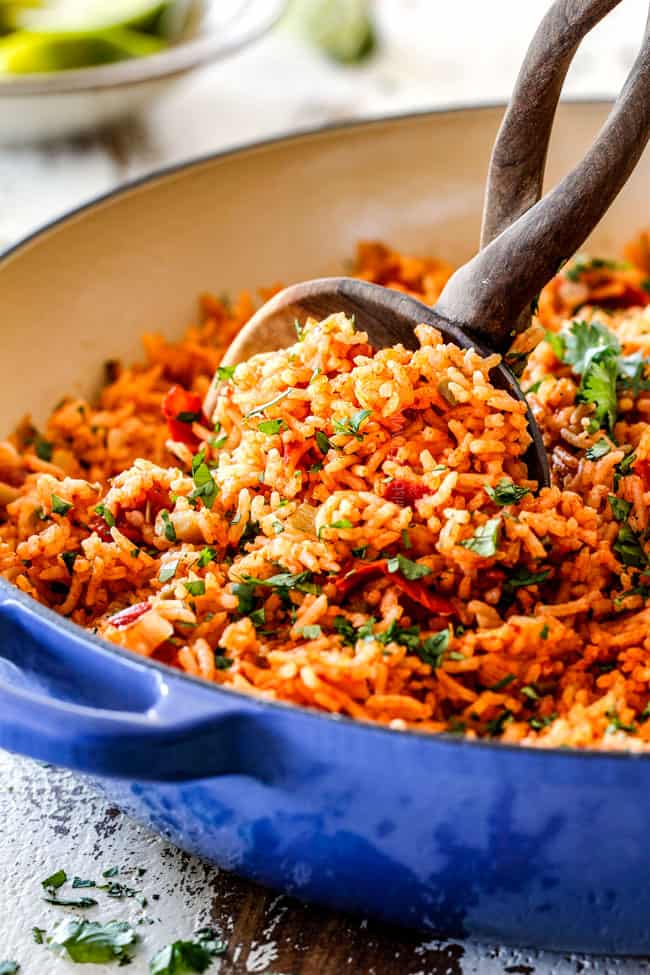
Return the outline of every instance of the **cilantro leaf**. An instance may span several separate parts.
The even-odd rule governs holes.
[[[341,636],[343,643],[350,646],[355,646],[357,639],[357,631],[349,620],[342,615],[337,615],[333,621],[333,626],[336,632]]]
[[[198,567],[204,568],[217,558],[215,549],[210,546],[207,546],[202,549],[197,562]]]
[[[174,525],[170,518],[169,512],[164,508],[160,513],[160,514],[163,525],[165,538],[172,543],[177,541],[177,538]]]
[[[287,388],[267,402],[250,410],[245,414],[245,418],[251,418],[262,414],[270,407],[275,405],[281,401],[294,391],[292,386]]]
[[[168,561],[161,567],[158,578],[161,583],[165,583],[174,578],[179,564],[178,560],[173,561]]]
[[[20,967],[19,963],[15,961],[11,960],[0,961],[0,975],[14,975],[19,971]]]
[[[70,511],[73,506],[70,502],[65,501],[55,494],[51,494],[51,504],[53,513],[61,516],[65,516]]]
[[[50,442],[39,436],[37,436],[35,442],[35,451],[38,458],[46,462],[50,462],[52,458],[54,445]]]
[[[137,942],[137,934],[127,921],[110,921],[104,924],[79,918],[71,918],[63,921],[55,929],[51,937],[50,944],[55,947],[62,947],[73,961],[81,963],[93,963],[98,964],[129,958],[129,949]]]
[[[175,419],[181,423],[190,424],[202,420],[202,415],[201,411],[182,411],[176,415]]]
[[[612,350],[604,349],[593,354],[584,374],[575,401],[590,403],[595,407],[594,416],[597,422],[602,425],[604,421],[607,427],[611,432],[616,421],[617,411],[617,388],[618,362],[615,354]]]
[[[202,450],[193,457],[192,464],[192,475],[195,487],[189,496],[190,500],[201,498],[206,508],[211,509],[219,492],[218,484],[214,481],[210,470],[205,462],[205,451]]]
[[[67,880],[66,870],[60,869],[50,876],[41,882],[44,889],[55,890],[62,886]]]
[[[301,635],[308,640],[313,640],[318,638],[322,634],[321,625],[316,624],[303,627],[301,631]]]
[[[620,344],[617,336],[605,326],[596,321],[589,323],[582,321],[573,321],[567,330],[563,330],[561,334],[564,342],[564,350],[563,361],[572,366],[574,372],[580,375],[584,374],[588,368],[594,356],[606,350],[613,352],[616,357],[620,352]]]
[[[372,411],[368,409],[362,409],[351,416],[342,420],[334,420],[333,425],[335,433],[348,435],[353,437],[359,441],[363,440],[363,435],[359,432],[360,428],[367,418],[371,415]]]
[[[620,525],[616,541],[613,546],[613,550],[620,562],[625,565],[640,568],[646,568],[648,560],[640,541],[639,537],[627,523]]]
[[[539,571],[541,572],[531,572],[524,568],[519,568],[509,577],[505,584],[506,588],[512,590],[519,588],[538,584],[547,580],[550,574],[550,569]]]
[[[598,441],[586,450],[586,458],[593,461],[597,460],[608,454],[612,449],[611,444],[605,439],[602,436]]]
[[[501,519],[497,517],[487,521],[482,525],[478,526],[471,538],[461,541],[460,545],[472,551],[479,556],[487,558],[496,555],[498,547],[501,527]]]
[[[233,592],[238,598],[239,603],[238,608],[239,613],[243,616],[247,616],[251,614],[254,608],[255,602],[254,597],[255,585],[251,583],[241,583],[233,583]]]
[[[318,447],[320,451],[323,455],[326,455],[332,445],[329,439],[324,432],[318,430],[315,435],[315,439]]]
[[[625,522],[633,505],[629,502],[609,493],[608,499],[614,518],[620,522]]]
[[[583,274],[588,271],[605,269],[610,270],[617,270],[624,269],[629,266],[628,264],[612,260],[601,258],[592,258],[577,256],[574,261],[564,272],[564,276],[569,280],[573,282],[579,282]]]
[[[94,510],[96,514],[103,518],[103,519],[109,527],[114,527],[116,523],[115,518],[112,512],[105,504],[101,503],[96,506]]]
[[[258,430],[267,435],[275,435],[288,428],[286,422],[282,419],[272,419],[263,421],[258,424]]]
[[[394,573],[399,571],[403,577],[410,581],[416,580],[425,576],[429,575],[432,571],[430,567],[413,561],[399,553],[396,557],[387,560],[387,569],[389,573]]]
[[[256,586],[260,586],[279,589],[280,592],[294,589],[299,592],[316,594],[320,592],[320,587],[310,581],[312,577],[312,573],[308,570],[300,573],[292,574],[288,572],[284,572],[278,573],[266,579],[262,579],[246,575],[242,577],[244,582]]]
[[[217,369],[217,380],[221,382],[226,382],[231,380],[235,372],[236,366],[232,365],[230,366],[219,366]]]
[[[204,581],[202,580],[183,581],[183,585],[189,594],[193,596],[199,596],[204,595],[206,590]]]
[[[495,487],[489,486],[485,486],[484,490],[495,503],[500,506],[504,506],[518,503],[526,494],[530,493],[530,489],[516,485],[506,478],[502,478]]]
[[[443,661],[444,655],[448,649],[450,640],[450,634],[448,628],[430,636],[420,643],[416,651],[417,656],[424,662],[428,664],[434,669],[440,666]]]
[[[217,670],[226,670],[230,668],[234,664],[234,660],[218,654],[215,654],[214,662]]]
[[[211,964],[215,957],[225,954],[227,946],[210,928],[197,932],[196,941],[177,941],[164,947],[152,958],[149,968],[150,975],[190,975],[190,973],[203,973]]]

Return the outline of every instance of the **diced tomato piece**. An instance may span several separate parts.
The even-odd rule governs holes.
[[[112,542],[112,536],[110,532],[110,527],[101,515],[96,515],[91,518],[88,523],[88,528],[90,532],[96,532],[102,541],[107,542]]]
[[[199,441],[192,429],[193,420],[186,418],[194,415],[197,421],[205,425],[209,425],[209,421],[204,415],[202,407],[202,398],[197,394],[189,392],[177,385],[171,388],[163,399],[162,411],[167,423],[171,439],[181,442],[192,448],[197,448]]]
[[[635,285],[631,284],[625,284],[624,288],[619,294],[607,296],[598,299],[594,302],[600,307],[607,309],[624,309],[632,307],[644,307],[650,304],[650,293]]]
[[[427,488],[413,481],[399,478],[395,478],[386,485],[384,492],[384,497],[388,500],[402,507],[412,506],[415,501],[429,493]]]
[[[134,623],[143,615],[152,608],[150,603],[146,602],[142,602],[125,608],[109,618],[107,622],[114,627],[119,629],[124,628]]]
[[[389,574],[387,560],[383,559],[368,563],[352,570],[338,580],[336,584],[337,591],[340,597],[344,597],[356,588],[373,578],[382,575],[391,577],[391,581],[398,589],[415,602],[432,613],[444,616],[448,616],[454,614],[454,607],[450,600],[435,593],[419,580],[407,580],[398,572]]]
[[[633,465],[634,472],[641,478],[645,490],[650,490],[650,459],[644,458],[638,458]]]

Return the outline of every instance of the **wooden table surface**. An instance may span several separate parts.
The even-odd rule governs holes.
[[[71,875],[92,876],[109,866],[147,869],[140,885],[150,904],[144,912],[133,900],[111,902],[111,915],[136,921],[142,940],[129,972],[145,975],[151,955],[164,943],[189,936],[198,923],[219,924],[228,942],[227,955],[210,970],[225,975],[498,975],[560,975],[650,972],[650,962],[576,957],[441,941],[334,914],[267,892],[178,851],[125,817],[68,773],[0,753],[0,959],[14,958],[21,963],[20,975],[62,975],[77,968],[32,941],[32,926],[51,928],[61,911],[42,902],[40,880],[62,867]],[[367,114],[393,113],[437,105],[506,98],[529,38],[547,5],[546,0],[462,0],[446,5],[429,0],[375,0],[383,41],[378,58],[363,67],[347,70],[330,65],[283,28],[227,65],[204,70],[183,83],[144,117],[109,131],[35,147],[0,148],[0,248],[68,209],[134,176],[184,158],[286,131]],[[633,59],[647,7],[647,0],[628,0],[585,42],[568,79],[567,92],[576,95],[605,95],[617,92]],[[107,920],[106,905],[92,909],[90,915]],[[98,975],[114,970],[114,966],[93,966]]]

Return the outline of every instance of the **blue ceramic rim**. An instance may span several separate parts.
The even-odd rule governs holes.
[[[459,748],[477,748],[489,751],[508,751],[528,755],[532,752],[570,761],[580,760],[603,761],[650,761],[650,754],[615,750],[607,751],[594,749],[556,748],[541,749],[530,746],[487,739],[469,739],[447,733],[434,734],[410,729],[400,730],[339,715],[334,715],[287,702],[263,700],[222,685],[212,683],[158,661],[137,655],[102,638],[35,600],[0,576],[0,591],[64,632],[83,640],[103,653],[111,653],[132,663],[134,659],[142,665],[161,673],[200,687],[218,695],[254,701],[260,709],[278,709],[300,713],[303,717],[346,725],[382,734],[416,737],[434,747],[442,745]],[[357,128],[415,120],[438,115],[505,109],[505,103],[496,101],[477,104],[461,104],[392,115],[383,115],[308,128],[202,155],[156,169],[145,175],[121,184],[112,190],[99,195],[46,223],[0,252],[0,266],[15,254],[35,240],[69,220],[109,201],[152,183],[161,181],[180,172],[241,153],[271,148],[280,143],[289,143]],[[613,103],[611,97],[566,98],[561,104],[584,106],[606,106]]]

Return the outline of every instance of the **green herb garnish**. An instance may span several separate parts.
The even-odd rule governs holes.
[[[160,514],[164,529],[164,536],[168,541],[173,543],[177,541],[177,538],[175,528],[170,518],[169,512],[164,508],[160,513]]]
[[[294,391],[292,386],[285,390],[271,399],[271,400],[259,406],[252,409],[245,414],[245,418],[251,418],[263,414],[267,409],[281,401]]]
[[[606,456],[612,449],[611,445],[608,441],[601,437],[597,442],[587,449],[585,455],[587,459],[594,461]]]
[[[190,975],[190,973],[202,973],[208,969],[215,957],[225,954],[228,945],[211,929],[204,929],[198,933],[195,941],[177,941],[162,948],[152,959],[149,966],[149,975]]]
[[[220,382],[226,382],[230,381],[233,377],[236,368],[235,364],[230,366],[219,366],[217,369],[217,380]]]
[[[264,420],[258,424],[258,430],[267,435],[276,435],[288,428],[286,422],[282,419]]]
[[[70,575],[72,575],[75,561],[79,553],[71,551],[66,551],[61,553],[61,558],[65,565]]]
[[[64,948],[71,960],[80,963],[92,963],[99,964],[118,960],[122,961],[129,956],[129,949],[133,947],[137,940],[137,935],[129,923],[125,921],[110,921],[105,924],[77,918],[63,920],[55,929],[50,940],[51,946]]]
[[[316,639],[321,636],[322,632],[321,626],[317,624],[304,626],[300,632],[303,637],[308,640],[312,640]]]
[[[14,975],[19,971],[20,967],[19,963],[13,960],[5,960],[0,962],[0,975]]]
[[[550,574],[550,569],[539,571],[541,572],[531,572],[524,568],[519,568],[508,578],[505,584],[505,589],[514,590],[523,587],[540,584],[548,578]]]
[[[60,869],[50,876],[41,882],[43,888],[49,890],[55,890],[62,886],[67,880],[67,875],[64,869]]]
[[[424,662],[428,664],[434,669],[438,668],[442,664],[445,654],[448,649],[450,640],[450,633],[447,628],[430,636],[420,643],[416,651],[416,655]]]
[[[614,542],[613,550],[620,562],[625,565],[640,568],[646,568],[648,560],[639,537],[626,522],[620,525],[616,541]]]
[[[35,442],[35,451],[38,458],[46,462],[50,462],[52,458],[54,446],[52,443],[37,435]]]
[[[199,596],[204,595],[206,590],[205,583],[203,580],[194,580],[190,581],[184,581],[183,585],[189,594],[193,596]]]
[[[614,518],[620,522],[626,522],[629,514],[632,507],[632,503],[611,494],[608,494],[608,499]]]
[[[518,503],[527,494],[531,493],[530,489],[516,485],[506,478],[502,478],[495,487],[489,486],[485,486],[484,490],[495,503],[500,506],[504,506]]]
[[[158,578],[161,583],[165,583],[174,578],[180,561],[176,560],[174,561],[169,561],[161,567]]]
[[[425,576],[430,575],[432,571],[430,567],[413,561],[399,553],[396,557],[387,560],[387,569],[389,573],[395,573],[399,571],[403,577],[410,581],[416,580]]]
[[[65,516],[70,511],[73,506],[70,502],[65,501],[55,494],[51,494],[51,507],[53,513],[61,516]]]
[[[204,568],[216,559],[216,552],[214,548],[207,546],[202,549],[197,562],[198,567]]]
[[[115,518],[112,512],[105,504],[101,503],[96,506],[94,510],[96,514],[103,518],[106,523],[109,527],[114,527],[116,523]]]
[[[460,545],[472,551],[479,556],[487,558],[496,555],[498,548],[501,524],[501,521],[499,517],[487,520],[483,525],[478,526],[471,538],[461,541]]]
[[[363,440],[363,436],[360,432],[361,427],[367,418],[371,415],[372,411],[368,409],[362,409],[351,416],[342,420],[333,420],[333,427],[336,434],[342,434],[354,437],[358,441]]]
[[[211,509],[219,492],[219,489],[211,474],[210,470],[205,462],[205,451],[202,450],[193,457],[192,464],[192,475],[195,487],[188,497],[191,501],[200,497],[206,508]]]
[[[191,424],[202,419],[202,415],[201,411],[182,411],[176,415],[175,419],[182,423]]]
[[[504,689],[516,679],[515,674],[508,674],[493,685],[489,687],[489,690],[497,692]]]
[[[320,451],[324,455],[326,455],[332,445],[329,439],[324,432],[318,430],[315,434],[316,443]]]

